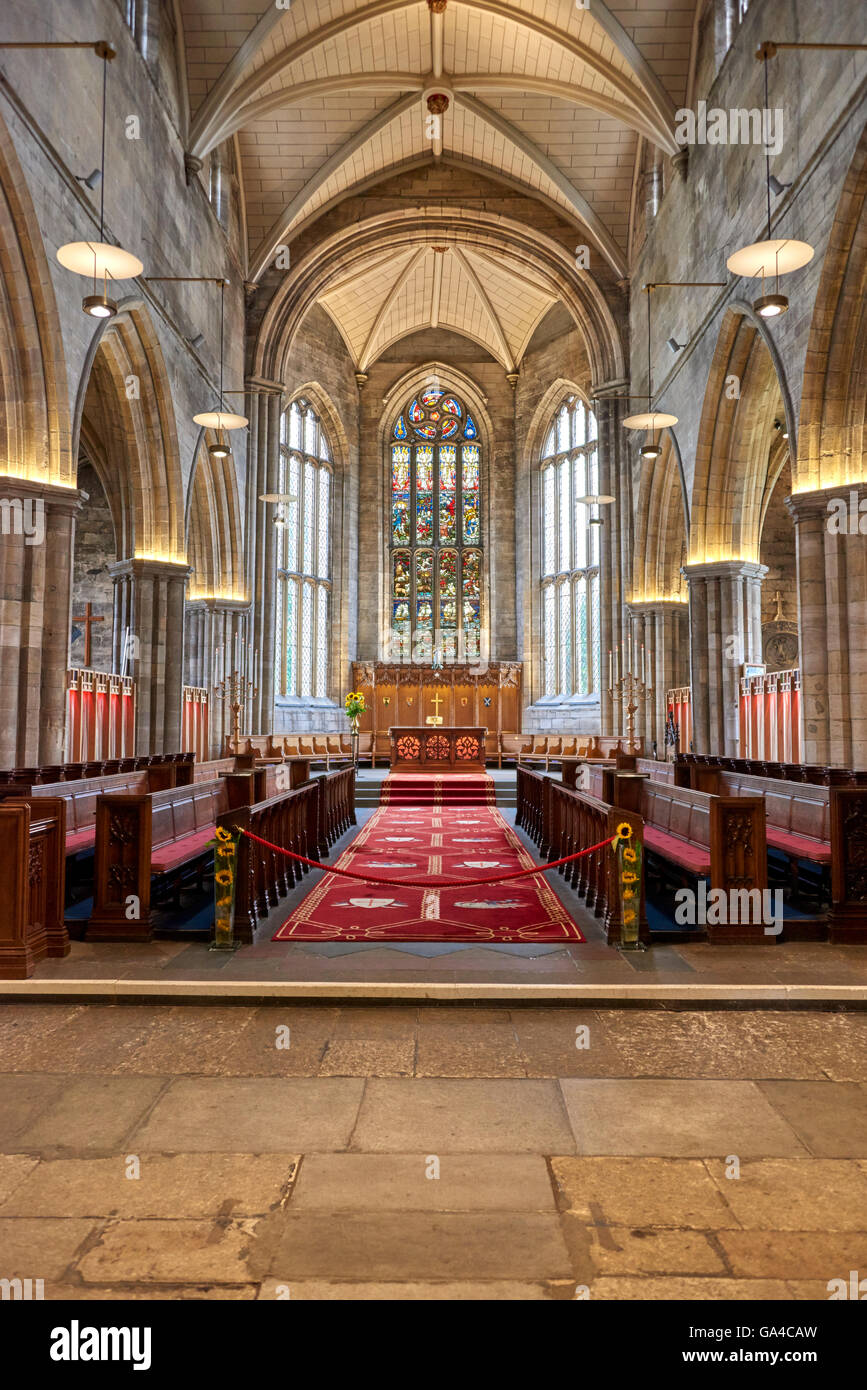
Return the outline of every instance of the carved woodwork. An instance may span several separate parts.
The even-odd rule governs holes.
[[[63,918],[65,875],[65,804],[61,798],[46,798],[32,804],[24,799],[6,799],[0,806],[0,971],[1,979],[23,979],[32,975],[35,964],[45,956],[60,957],[69,953],[70,945]]]
[[[829,935],[832,942],[867,942],[867,787],[837,787],[831,786],[830,799],[832,907],[829,916]]]
[[[398,771],[483,771],[485,764],[485,739],[486,731],[485,727],[433,727],[429,726],[401,727],[389,728],[391,768]]]

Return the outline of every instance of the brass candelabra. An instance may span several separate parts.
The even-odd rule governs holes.
[[[241,712],[245,710],[248,701],[254,699],[258,693],[258,689],[253,682],[242,677],[241,672],[236,669],[223,677],[221,681],[213,686],[214,694],[227,705],[232,714],[232,741],[235,754],[239,753]]]
[[[631,751],[637,751],[635,737],[635,715],[650,695],[652,687],[635,675],[630,669],[621,675],[612,679],[607,692],[612,701],[622,703],[625,715],[627,739]]]

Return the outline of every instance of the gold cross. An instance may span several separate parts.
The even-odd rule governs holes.
[[[435,707],[435,715],[438,716],[439,714],[439,708],[440,704],[444,703],[443,698],[437,692],[432,698],[432,702]]]

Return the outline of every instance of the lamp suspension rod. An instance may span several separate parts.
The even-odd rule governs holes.
[[[726,287],[727,282],[709,282],[687,281],[679,281],[677,282],[649,282],[644,288],[649,291],[664,287],[718,287],[722,288]]]
[[[766,179],[767,221],[767,240],[771,241],[771,197],[770,174],[770,147],[766,142],[765,147]],[[764,91],[764,111],[769,112],[768,83],[768,56],[766,52],[763,61]],[[779,288],[778,281],[779,277],[777,277],[777,289]]]
[[[98,56],[110,61],[116,57],[116,51],[104,40],[99,41],[70,41],[42,42],[30,41],[14,42],[0,41],[0,49],[22,49],[26,50],[41,49],[92,49]]]
[[[755,53],[756,60],[760,61],[774,58],[779,50],[814,50],[837,51],[867,51],[867,44],[841,43],[789,42],[763,41]]]
[[[211,283],[224,286],[228,283],[223,277],[187,276],[144,276],[140,277],[147,282],[175,282],[198,283]]]
[[[105,174],[106,156],[106,116],[108,59],[103,55],[102,125],[101,140],[101,171],[102,175],[100,183],[100,243],[105,242],[104,229],[104,207],[106,180]]]

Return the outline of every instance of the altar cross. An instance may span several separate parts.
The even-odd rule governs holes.
[[[431,698],[435,708],[435,715],[439,717],[439,707],[444,701],[438,692]]]
[[[84,669],[90,669],[91,663],[91,624],[104,622],[103,616],[93,616],[91,603],[87,602],[85,606],[85,612],[83,616],[73,616],[72,623],[83,624],[84,628]]]

